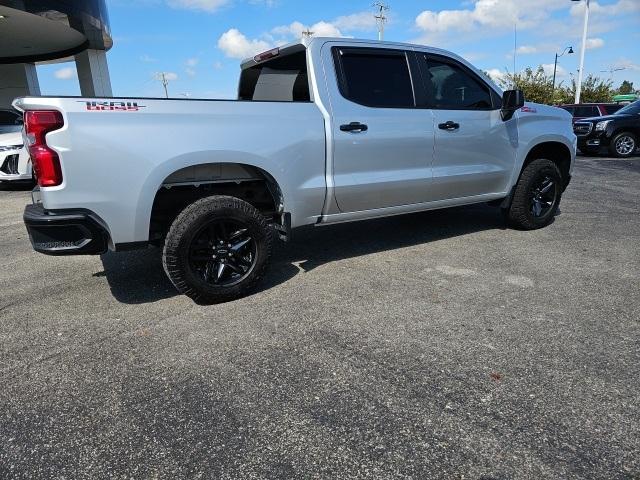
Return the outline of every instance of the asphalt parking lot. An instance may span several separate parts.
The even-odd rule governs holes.
[[[564,196],[560,214],[549,228],[530,233],[505,229],[498,210],[484,205],[301,231],[287,248],[279,248],[267,282],[250,298],[206,308],[176,294],[162,271],[157,250],[90,257],[49,258],[32,252],[20,217],[30,193],[14,189],[0,190],[0,478],[38,479],[163,478],[281,478],[640,479],[640,247],[640,158],[625,160],[579,157],[573,181]]]

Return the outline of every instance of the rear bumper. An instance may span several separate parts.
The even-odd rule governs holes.
[[[94,255],[106,252],[109,244],[109,234],[97,216],[93,212],[86,210],[72,210],[50,211],[46,210],[39,204],[26,205],[23,217],[34,251],[50,255]]]

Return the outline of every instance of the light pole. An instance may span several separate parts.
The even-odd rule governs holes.
[[[565,48],[561,54],[555,53],[555,59],[553,75],[552,90],[552,97],[551,99],[553,103],[553,99],[555,91],[555,84],[558,58],[564,55],[565,53],[572,54],[574,53],[573,48],[570,46]]]
[[[590,0],[584,0],[585,4],[585,9],[583,29],[582,42],[581,54],[580,59],[580,65],[578,75],[578,79],[576,87],[575,99],[575,103],[578,104],[580,103],[581,88],[582,84],[584,65],[584,61],[586,46],[588,24],[589,12]],[[575,2],[582,0],[571,0]]]

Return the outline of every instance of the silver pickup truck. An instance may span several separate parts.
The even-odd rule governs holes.
[[[530,230],[550,224],[571,177],[576,145],[570,114],[561,109],[524,102],[521,90],[502,91],[465,60],[447,51],[418,45],[335,38],[313,38],[256,55],[242,64],[237,100],[175,100],[140,98],[27,97],[15,100],[14,106],[24,112],[26,137],[39,185],[23,215],[34,250],[51,255],[91,254],[145,247],[150,244],[162,245],[164,268],[175,287],[202,304],[224,301],[241,296],[256,285],[267,269],[273,237],[289,238],[292,229],[305,225],[323,225],[489,201],[503,210],[510,225]]]

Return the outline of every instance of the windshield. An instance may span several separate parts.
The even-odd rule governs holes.
[[[640,100],[638,100],[624,107],[616,112],[616,114],[640,114]]]

